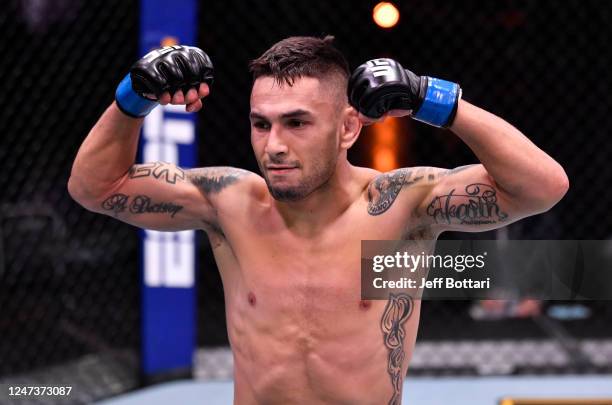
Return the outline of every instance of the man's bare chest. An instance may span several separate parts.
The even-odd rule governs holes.
[[[362,242],[366,240],[394,240],[403,239],[410,234],[410,223],[404,218],[392,214],[377,216],[368,215],[365,205],[341,217],[336,218],[318,229],[299,229],[268,215],[252,215],[243,219],[239,225],[227,224],[224,228],[227,248],[217,254],[217,262],[222,268],[224,262],[231,263],[234,270],[240,272],[244,281],[266,287],[273,291],[283,286],[291,285],[297,291],[301,289],[322,294],[337,294],[348,289],[352,295],[359,290]],[[222,256],[232,256],[230,260],[224,260]],[[426,234],[421,231],[420,237]]]

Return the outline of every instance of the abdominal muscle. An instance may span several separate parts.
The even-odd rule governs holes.
[[[284,271],[279,268],[279,256],[274,257],[274,267],[268,267],[263,263],[251,262],[252,267],[248,269],[240,268],[237,262],[230,263],[239,268],[224,269],[223,263],[230,265],[216,252],[217,260],[223,273],[229,336],[235,360],[235,404],[387,404],[395,392],[389,371],[390,349],[385,343],[381,322],[388,301],[360,301],[360,276],[358,263],[344,263],[340,266],[325,266],[325,272],[318,272],[306,263],[295,261]],[[401,349],[405,353],[398,374],[405,375],[416,337],[420,306],[416,301],[415,306],[403,326],[405,334]],[[274,273],[263,269],[275,268]]]

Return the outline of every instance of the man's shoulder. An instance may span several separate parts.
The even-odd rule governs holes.
[[[372,179],[369,184],[367,189],[368,205],[368,212],[372,215],[379,215],[389,210],[398,198],[401,192],[407,199],[407,203],[411,202],[409,197],[412,195],[419,198],[434,183],[441,169],[430,167],[418,166],[420,167],[408,167],[396,169],[385,172],[378,172]]]
[[[378,174],[372,178],[370,186],[378,186],[406,188],[417,185],[426,186],[431,185],[436,182],[439,178],[464,168],[462,167],[451,170],[436,167],[424,166],[417,166],[413,167],[408,167],[400,168],[384,172],[377,172]]]
[[[435,180],[437,173],[440,169],[420,166],[421,167],[408,167],[395,169],[383,172],[372,170],[372,175],[368,185],[368,191],[375,189],[379,191],[388,190],[393,190],[398,192],[406,186],[410,186],[418,184],[423,184],[430,183]]]

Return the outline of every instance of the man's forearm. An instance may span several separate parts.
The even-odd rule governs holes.
[[[499,188],[512,197],[521,200],[530,201],[535,203],[554,204],[565,194],[568,186],[568,179],[562,167],[551,157],[535,145],[517,129],[502,119],[461,99],[458,108],[457,115],[450,129],[470,147],[484,166]]]
[[[81,146],[75,159],[69,183],[69,189],[72,195],[81,199],[94,198],[101,196],[124,176],[134,162],[137,150],[139,133],[143,120],[129,117],[120,111],[114,102],[110,107],[106,110],[91,130]]]

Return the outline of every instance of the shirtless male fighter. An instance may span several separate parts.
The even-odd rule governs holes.
[[[437,235],[446,230],[475,232],[493,229],[552,208],[568,190],[568,179],[562,167],[506,121],[462,100],[458,84],[413,74],[391,59],[376,59],[358,67],[351,77],[344,57],[332,44],[332,38],[291,37],[276,44],[249,65],[254,79],[250,101],[251,143],[262,175],[228,167],[184,169],[162,162],[134,164],[143,117],[158,104],[185,104],[187,111],[198,111],[208,93],[213,70],[209,58],[198,48],[178,46],[155,50],[136,63],[117,89],[116,98],[88,134],[76,157],[68,187],[73,198],[86,208],[142,228],[166,231],[201,229],[208,234],[223,282],[229,338],[235,362],[235,404],[401,404],[402,384],[414,346],[419,319],[420,301],[399,293],[386,300],[360,301],[360,240],[423,239],[433,248]],[[449,170],[431,167],[405,168],[383,173],[349,164],[346,152],[358,138],[362,126],[388,115],[409,115],[424,122],[448,128],[471,148],[481,163]]]

